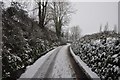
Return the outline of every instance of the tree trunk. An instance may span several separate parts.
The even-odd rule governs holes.
[[[55,24],[56,29],[56,33],[59,40],[61,36],[61,30],[62,24],[61,26],[61,21],[59,20],[60,21],[56,21],[56,26]]]
[[[41,2],[38,2],[39,10],[38,14],[39,16],[39,26],[42,27],[42,23],[41,19],[42,21],[41,12]]]
[[[43,28],[45,25],[44,26],[46,15],[47,5],[47,1],[45,2],[38,2],[39,10],[38,14],[39,16],[39,26]],[[44,5],[44,3],[45,3],[45,4]]]

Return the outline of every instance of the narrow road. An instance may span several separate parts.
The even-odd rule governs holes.
[[[72,57],[72,56],[69,51],[69,45],[63,45],[65,46],[61,46],[56,49],[53,51],[52,52],[46,59],[45,61],[44,59],[44,62],[36,71],[33,77],[31,78],[68,78],[76,80],[76,79],[79,80],[79,79],[82,80],[84,79],[85,80],[85,78],[88,80],[90,79],[86,78],[85,74],[84,73],[76,63]],[[28,71],[27,75],[29,73]],[[24,78],[25,78],[25,77],[21,77]],[[25,74],[23,75],[25,76]]]

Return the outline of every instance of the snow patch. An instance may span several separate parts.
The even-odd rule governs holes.
[[[92,69],[90,68],[81,60],[79,56],[75,55],[70,46],[70,51],[76,62],[77,64],[78,62],[79,66],[81,66],[84,70],[90,77],[90,78],[94,79],[97,78],[97,80],[101,80],[100,79],[97,74],[90,70]]]
[[[22,74],[20,78],[22,79],[23,78],[33,78],[33,77],[38,70],[43,64],[48,57],[55,51],[58,47],[57,48],[51,51],[44,55],[40,58],[32,65],[26,68],[28,69],[25,71],[26,72]]]

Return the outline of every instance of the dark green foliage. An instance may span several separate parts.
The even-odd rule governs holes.
[[[76,55],[78,55],[91,69],[93,71],[98,74],[99,77],[103,80],[120,80],[118,79],[120,76],[120,34],[113,33],[109,32],[105,33],[99,33],[83,37],[79,40],[73,43],[72,46],[71,46]]]
[[[33,64],[37,59],[43,55],[43,52],[49,51],[53,46],[57,44],[57,41],[56,43],[54,42],[58,40],[57,39],[57,38],[53,32],[46,29],[46,31],[45,31],[40,28],[39,28],[38,24],[28,17],[27,12],[25,11],[21,8],[19,3],[15,3],[13,2],[11,7],[10,7],[5,10],[3,10],[2,19],[2,24],[3,28],[2,33],[3,31],[2,39],[3,43],[2,50],[2,75],[3,79],[8,79],[6,78],[16,79],[20,77],[20,76],[25,70],[27,66]],[[53,36],[54,36],[54,38],[50,37]],[[46,34],[48,35],[43,35]]]

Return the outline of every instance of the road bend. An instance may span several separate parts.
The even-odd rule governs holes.
[[[77,80],[89,80],[82,69],[81,69],[75,61],[73,57],[70,53],[69,49],[69,45],[65,45],[63,46],[62,46],[54,50],[52,54],[46,59],[44,63],[37,71],[34,75],[33,78],[50,78],[48,79],[53,78],[51,79],[56,78],[63,78],[67,79],[68,77],[68,79]]]

